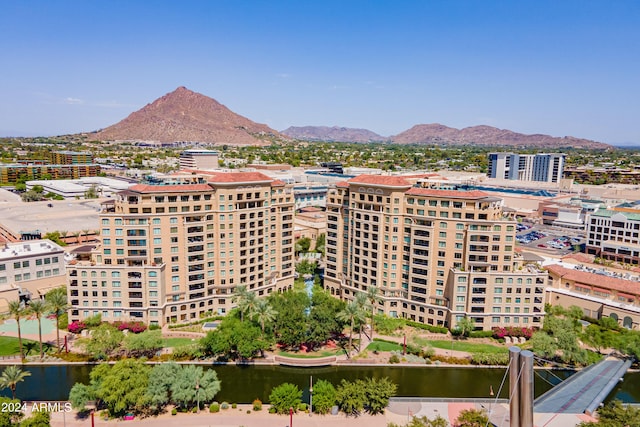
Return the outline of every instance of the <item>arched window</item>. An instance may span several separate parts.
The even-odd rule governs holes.
[[[633,321],[631,317],[627,316],[625,316],[623,320],[623,327],[630,329],[632,328]]]
[[[611,313],[610,312],[609,317],[617,322],[618,322],[619,319],[617,314],[615,313]]]

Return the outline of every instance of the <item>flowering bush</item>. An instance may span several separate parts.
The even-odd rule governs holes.
[[[493,330],[493,337],[497,339],[501,339],[507,336],[512,337],[523,337],[526,339],[530,339],[536,329],[525,327],[494,327]]]
[[[114,324],[120,331],[127,330],[132,333],[140,333],[146,330],[147,326],[141,321],[128,322],[115,322]]]
[[[86,329],[86,325],[83,322],[79,321],[74,321],[68,325],[68,331],[72,333],[79,334],[82,330]]]

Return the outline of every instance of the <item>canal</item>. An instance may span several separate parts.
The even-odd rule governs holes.
[[[504,375],[504,369],[418,366],[412,367],[392,367],[338,366],[319,368],[293,368],[278,366],[252,366],[220,365],[204,369],[214,369],[222,383],[222,390],[216,397],[217,401],[248,403],[258,398],[267,403],[272,388],[284,382],[294,383],[304,390],[303,400],[308,401],[309,380],[312,375],[314,383],[321,379],[330,381],[335,385],[339,384],[341,379],[352,380],[370,377],[388,377],[398,385],[397,396],[474,398],[491,398],[491,390],[497,393]],[[77,382],[88,383],[91,366],[77,365],[65,366],[25,366],[32,374],[17,386],[17,398],[24,400],[67,400],[70,388]],[[611,397],[627,402],[640,402],[640,373],[628,373],[620,384],[612,392]],[[568,378],[572,373],[567,371],[535,371],[535,395],[540,395],[550,389],[551,385],[559,382],[558,378]],[[507,398],[508,378],[500,397]],[[9,389],[0,391],[3,396],[10,396]]]

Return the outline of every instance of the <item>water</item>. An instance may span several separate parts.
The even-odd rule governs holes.
[[[504,375],[505,369],[478,368],[434,367],[417,366],[413,367],[376,367],[342,366],[319,368],[295,368],[276,366],[251,366],[221,365],[212,367],[207,365],[204,369],[214,369],[222,383],[222,390],[216,397],[217,401],[248,403],[257,398],[266,403],[272,388],[284,382],[290,382],[298,385],[304,392],[303,399],[308,402],[308,391],[310,376],[313,376],[314,383],[321,379],[327,380],[338,386],[341,379],[352,380],[370,377],[388,377],[398,385],[398,396],[480,398],[489,398],[491,388],[497,394]],[[32,374],[17,386],[17,397],[23,400],[67,400],[70,388],[77,382],[88,383],[91,366],[75,365],[73,366],[25,366]],[[640,402],[640,372],[626,374],[624,381],[616,386],[610,397],[629,403]],[[539,396],[551,388],[550,383],[557,383],[556,376],[564,379],[571,375],[569,371],[557,371],[549,372],[536,370],[535,379],[535,395]],[[499,397],[507,398],[508,378]],[[10,391],[6,389],[0,392],[3,396],[10,396]]]

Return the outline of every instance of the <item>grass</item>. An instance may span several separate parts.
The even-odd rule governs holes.
[[[199,324],[195,325],[187,325],[179,327],[171,328],[171,332],[172,331],[181,332],[179,331],[188,332],[194,332],[203,333],[202,324]]]
[[[199,338],[196,338],[193,342],[191,338],[183,338],[179,337],[177,338],[163,338],[163,347],[176,347],[193,344],[197,343],[199,340]]]
[[[20,352],[19,347],[19,342],[18,338],[14,337],[0,336],[0,356],[8,356],[19,355]],[[25,352],[25,355],[39,354],[39,342],[25,339],[23,339],[23,348]],[[47,352],[50,346],[46,342],[43,346],[44,351]]]
[[[453,340],[453,350],[471,353],[508,353],[508,348],[502,347],[487,344],[467,342],[463,340]],[[444,340],[430,340],[426,342],[433,347],[448,350],[452,350],[452,342]]]
[[[295,358],[317,358],[328,357],[337,355],[344,351],[341,349],[332,349],[330,350],[323,350],[314,352],[306,353],[295,353],[283,351],[279,351],[277,354],[281,356]]]
[[[366,349],[369,351],[389,351],[402,350],[403,346],[399,344],[375,340],[369,344]]]

